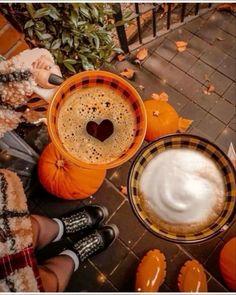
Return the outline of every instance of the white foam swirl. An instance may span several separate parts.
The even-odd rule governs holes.
[[[218,198],[224,194],[224,187],[221,173],[213,161],[201,153],[193,150],[181,149],[174,149],[165,151],[157,156],[145,167],[140,180],[140,188],[143,195],[146,205],[162,219],[170,223],[174,223],[183,224],[203,221],[208,217],[216,203]]]

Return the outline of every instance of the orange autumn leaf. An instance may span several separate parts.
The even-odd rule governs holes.
[[[168,97],[169,97],[167,93],[163,92],[161,92],[159,96],[161,101],[166,101],[167,102],[168,101]]]
[[[208,93],[214,92],[215,90],[215,86],[211,84],[208,86],[207,92],[208,90]]]
[[[168,94],[164,92],[159,93],[161,94],[153,93],[151,96],[152,98],[156,100],[163,101],[168,101]]]
[[[117,55],[118,62],[119,60],[120,62],[124,60],[125,60],[126,56],[127,55],[119,54],[121,55]]]
[[[135,71],[129,68],[125,68],[127,69],[124,69],[124,71],[120,73],[120,75],[127,78],[128,79],[132,79],[134,75]]]
[[[142,92],[145,88],[145,86],[141,85],[139,85],[140,90],[142,90]]]
[[[188,119],[180,117],[179,119],[179,123],[178,130],[181,132],[186,132],[193,122],[193,120]]]
[[[140,61],[144,60],[146,58],[148,54],[148,49],[147,48],[143,48],[139,50],[136,55],[136,59]]]
[[[227,11],[234,12],[235,14],[236,10],[236,4],[234,3],[226,3],[218,5],[217,10],[220,11]]]
[[[188,43],[184,41],[176,41],[175,43],[178,51],[181,52],[185,51],[187,47]]]
[[[121,193],[124,193],[122,194],[127,195],[127,186],[121,186],[120,189]]]
[[[156,99],[154,100],[159,100],[160,99],[159,94],[155,93],[154,92],[151,96],[151,98]]]

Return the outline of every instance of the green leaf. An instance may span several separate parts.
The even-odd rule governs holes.
[[[79,56],[80,56],[82,64],[84,70],[94,70],[94,66],[88,61],[87,57],[84,56],[80,54]]]
[[[35,14],[35,10],[33,4],[31,3],[27,3],[26,6],[27,10],[29,13],[32,19],[33,18],[34,19]]]
[[[34,18],[40,18],[44,16],[46,16],[50,14],[50,8],[45,7],[45,8],[38,9],[35,13],[34,16]]]
[[[86,24],[88,22],[84,21],[79,21],[78,23],[77,21],[77,26],[81,26]]]
[[[113,47],[113,51],[119,54],[120,54],[124,53],[122,49],[120,48],[115,47],[114,49]]]
[[[70,38],[70,34],[67,32],[63,32],[62,35],[62,43],[65,44],[67,43]]]
[[[74,37],[74,48],[76,49],[79,45],[80,43],[78,38],[76,37]]]
[[[78,63],[79,62],[74,59],[66,59],[62,62],[64,63],[68,63],[73,65]]]
[[[62,64],[64,59],[64,56],[62,52],[60,51],[62,50],[57,49],[59,50],[55,50],[54,53],[54,55],[56,59],[56,61],[58,64]]]
[[[92,6],[92,13],[93,17],[97,20],[99,16],[99,13],[96,7],[94,6]]]
[[[46,40],[52,38],[52,35],[48,33],[42,33],[39,31],[35,30],[35,33],[40,40]]]
[[[59,39],[57,39],[53,41],[51,47],[51,49],[54,49],[52,50],[60,48],[61,44],[61,40]]]
[[[26,22],[24,26],[25,29],[32,27],[34,24],[33,20],[30,20]]]
[[[68,54],[71,50],[71,49],[69,45],[65,45],[67,46],[64,46],[63,50],[64,48],[64,52],[65,50]]]
[[[31,39],[33,39],[33,34],[34,36],[33,32],[33,29],[31,28],[30,27],[27,31],[28,34]]]
[[[79,8],[80,4],[78,3],[72,3],[72,6],[76,13],[80,12],[79,11]]]
[[[54,25],[50,24],[48,27],[50,31],[54,34],[56,34],[57,33],[56,28]]]
[[[78,24],[78,17],[76,12],[75,11],[71,11],[70,19],[73,25],[77,28]]]
[[[64,66],[70,71],[73,73],[76,73],[76,71],[74,67],[69,63],[65,62],[63,62]]]
[[[81,14],[85,16],[86,18],[91,19],[90,13],[89,12],[86,8],[80,7],[80,10]]]
[[[46,26],[44,22],[40,21],[37,21],[35,25],[35,29],[41,32],[44,31],[45,31]]]
[[[55,20],[61,20],[60,14],[55,5],[50,4],[46,4],[46,8],[47,6],[50,10],[49,16],[53,18]]]
[[[93,38],[95,45],[96,49],[98,50],[100,46],[100,42],[99,37],[95,34],[93,34]]]

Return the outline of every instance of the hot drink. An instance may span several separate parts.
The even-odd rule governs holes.
[[[104,163],[108,163],[118,158],[128,150],[134,140],[136,129],[136,119],[135,114],[129,101],[115,90],[104,86],[96,86],[92,87],[87,87],[80,89],[68,97],[60,109],[57,123],[59,136],[64,148],[75,157],[84,162],[97,164]]]
[[[206,156],[200,152],[183,148],[179,149],[166,150],[155,157],[146,166],[141,176],[140,185],[142,204],[150,219],[162,229],[169,232],[183,234],[199,232],[213,223],[218,218],[222,211],[225,199],[224,198],[225,193],[223,179],[221,172],[214,162]]]

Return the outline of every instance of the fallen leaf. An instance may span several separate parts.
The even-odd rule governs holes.
[[[146,88],[142,85],[139,85],[140,90],[142,90],[142,91]]]
[[[168,97],[169,97],[167,93],[163,92],[161,92],[159,96],[161,101],[166,101],[167,102],[168,101]]]
[[[129,68],[125,68],[127,69],[124,69],[124,71],[120,73],[120,75],[127,78],[128,79],[132,79],[135,73],[135,71]]]
[[[117,58],[119,62],[120,62],[126,59],[126,55],[120,54],[121,55],[117,55]]]
[[[184,41],[176,41],[175,43],[178,51],[181,52],[185,51],[187,47],[188,43]]]
[[[207,74],[205,74],[204,77],[206,81],[209,81],[209,78]]]
[[[224,11],[224,10],[232,12],[234,12],[235,14],[236,10],[236,4],[234,3],[224,3],[226,4],[221,4],[217,6],[217,10],[220,11]]]
[[[127,195],[127,186],[122,186],[121,184],[120,191],[120,192],[124,194],[125,195]]]
[[[136,55],[136,59],[138,59],[140,61],[144,60],[147,56],[148,54],[148,49],[147,48],[143,48],[139,50]]]
[[[179,119],[179,123],[178,130],[181,132],[186,132],[193,122],[193,120],[188,119],[180,117]]]
[[[211,95],[211,93],[215,91],[215,86],[213,84],[209,84],[206,90],[205,88],[203,91],[205,95]]]
[[[214,92],[215,90],[215,86],[213,84],[209,84],[208,89],[207,88],[208,93]]]
[[[159,93],[161,94],[153,93],[151,96],[152,98],[156,100],[163,101],[168,101],[168,94],[164,92]]]
[[[160,99],[159,94],[155,93],[154,92],[151,96],[153,99],[158,100]]]
[[[153,112],[153,116],[154,116],[158,117],[160,113],[157,109],[156,111]]]
[[[228,151],[228,152],[227,154],[233,165],[236,170],[236,153],[234,149],[234,147],[231,141]]]

